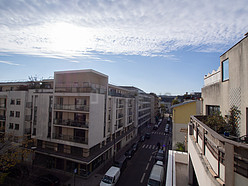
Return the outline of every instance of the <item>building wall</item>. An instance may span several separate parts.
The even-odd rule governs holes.
[[[241,112],[240,129],[240,136],[248,134],[248,130],[246,114],[246,108],[248,108],[248,73],[247,75],[248,69],[248,37],[246,37],[226,52],[220,57],[220,67],[222,67],[222,62],[227,59],[229,60],[229,80],[223,82],[221,77],[220,81],[204,87],[202,88],[203,106],[203,113],[206,114],[206,105],[220,105],[220,110],[223,116],[227,115],[230,109],[233,105],[237,106]],[[220,72],[222,75],[222,68],[220,68]]]
[[[17,137],[19,137],[19,139],[23,137],[25,128],[25,107],[27,92],[25,91],[10,91],[9,93],[8,91],[7,99],[6,122],[7,126],[6,124],[5,130],[6,132],[11,134]],[[14,116],[10,116],[10,112],[14,112]],[[15,124],[19,125],[19,129],[16,129]],[[17,100],[20,100],[20,105],[17,105]],[[13,129],[10,129],[10,124],[13,124]],[[17,112],[21,113],[19,117],[17,117]],[[11,104],[11,100],[15,101],[14,102],[14,104]]]
[[[189,103],[176,107],[173,108],[173,122],[176,123],[186,124],[186,125],[188,124],[190,120],[190,116],[196,114],[196,102],[192,102],[190,103]]]
[[[89,142],[88,144],[89,148],[90,148],[104,140],[104,135],[103,137],[104,131],[104,117],[105,111],[104,113],[105,107],[105,95],[95,94],[91,94],[90,99],[90,106],[89,125]]]
[[[183,143],[185,142],[185,138],[187,134],[187,126],[190,120],[190,116],[193,115],[195,115],[201,113],[201,101],[193,101],[195,102],[190,102],[173,108],[173,116],[172,118],[173,120],[172,144],[172,148],[175,149],[176,149],[176,143],[179,142]]]
[[[52,96],[52,94],[35,94],[33,95],[34,103],[34,108],[36,107],[37,109],[37,122],[34,122],[33,120],[33,126],[32,131],[33,137],[34,137],[41,140],[46,140],[48,135],[48,125],[49,107],[49,96]],[[35,109],[33,109],[33,117],[34,115],[34,111]],[[35,135],[34,130],[36,130],[36,134]]]

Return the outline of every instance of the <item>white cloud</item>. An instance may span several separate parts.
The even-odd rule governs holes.
[[[19,66],[21,64],[12,63],[14,62],[4,61],[0,61],[0,63],[7,64],[8,65],[12,65]]]
[[[133,1],[134,0],[112,1],[91,0],[55,1],[57,0],[37,1],[30,0],[22,1],[1,0],[0,5],[0,52],[6,52],[37,55],[48,57],[65,58],[71,58],[79,56],[88,56],[92,55],[92,51],[103,53],[134,55],[172,57],[167,53],[187,46],[203,51],[211,51],[216,48],[220,50],[237,42],[247,31],[248,24],[247,20],[248,14],[248,8],[246,0],[229,1],[223,0],[218,1],[208,0],[177,0],[173,1],[169,0]]]

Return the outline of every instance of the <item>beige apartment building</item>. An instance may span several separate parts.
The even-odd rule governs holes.
[[[151,96],[140,90],[134,87],[128,88],[112,85],[108,83],[108,76],[93,70],[80,70],[78,71],[69,71],[55,72],[53,80],[45,80],[37,82],[13,83],[0,83],[0,122],[3,127],[1,131],[6,134],[12,132],[17,140],[25,134],[29,134],[32,138],[36,139],[35,159],[33,163],[39,165],[50,168],[54,168],[72,173],[76,170],[78,175],[87,176],[99,166],[107,160],[111,158],[123,147],[136,137],[140,127],[151,122],[151,103]]]
[[[247,136],[243,136],[248,134],[248,50],[248,38],[246,33],[246,37],[240,41],[222,55],[220,57],[220,65],[219,69],[204,77],[204,87],[202,88],[203,108],[203,112],[204,116],[191,116],[190,122],[188,128],[188,158],[189,184],[196,185],[226,185],[235,186],[248,185],[248,151]],[[240,128],[240,136],[244,137],[236,141],[231,140],[223,135],[217,133],[206,125],[205,126],[204,119],[215,111],[220,111],[223,116],[228,115],[230,109],[233,105],[238,107],[241,112],[241,118],[239,122]]]

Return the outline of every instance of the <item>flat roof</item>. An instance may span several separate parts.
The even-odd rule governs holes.
[[[69,73],[67,74],[74,73],[88,73],[86,72],[90,73],[94,73],[98,75],[103,76],[107,78],[108,78],[108,76],[104,74],[99,72],[92,69],[83,69],[81,70],[76,70],[62,71],[55,71],[54,74],[65,74]]]

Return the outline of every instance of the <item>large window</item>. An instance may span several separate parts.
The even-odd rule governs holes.
[[[213,115],[219,112],[220,112],[220,106],[212,105],[206,105],[207,113],[207,115]]]
[[[226,60],[222,62],[222,81],[230,80],[229,79],[229,59],[226,59]]]

